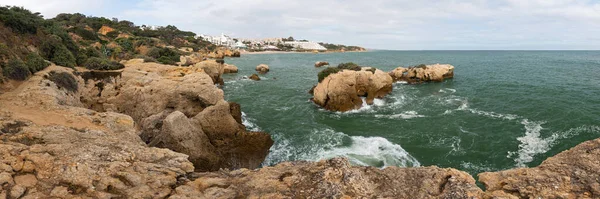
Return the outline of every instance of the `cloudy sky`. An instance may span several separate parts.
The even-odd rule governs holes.
[[[1,5],[18,5],[43,14],[47,18],[63,12],[71,13],[78,12],[89,15],[130,20],[137,24],[160,25],[172,24],[183,30],[190,30],[200,34],[217,35],[223,33],[236,37],[248,38],[281,37],[293,36],[297,38],[360,46],[377,49],[422,50],[461,50],[496,49],[500,50],[521,49],[600,49],[600,0],[451,0],[443,1],[426,0],[420,1],[408,0],[234,0],[67,0],[0,0]]]

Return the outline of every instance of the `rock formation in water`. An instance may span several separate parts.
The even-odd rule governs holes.
[[[438,82],[442,82],[444,79],[453,78],[454,72],[454,66],[447,64],[435,64],[433,65],[421,65],[407,68],[399,67],[393,70],[389,73],[395,81],[405,81],[409,83],[414,83],[431,82],[429,81]]]
[[[268,65],[264,64],[261,64],[257,66],[255,70],[262,74],[269,72],[269,70],[270,70]]]
[[[224,74],[233,73],[238,73],[238,67],[234,65],[228,64],[224,64],[224,72],[223,72]]]
[[[261,80],[259,76],[256,74],[254,74],[250,76],[249,79],[256,81],[257,81]]]
[[[241,55],[240,51],[238,50],[225,49],[224,52],[224,56],[231,57],[240,57]]]
[[[360,71],[348,70],[341,70],[343,71],[328,76],[315,87],[313,91],[313,102],[323,107],[328,110],[335,111],[339,111],[343,112],[358,109],[362,106],[363,102],[361,97],[366,97],[366,104],[373,104],[374,98],[382,98],[392,91],[392,77],[387,73],[380,70],[368,67],[363,67]]]
[[[329,65],[329,63],[327,63],[329,62],[319,61],[315,63],[315,67],[320,67]]]
[[[195,64],[194,67],[197,68],[202,69],[205,73],[209,75],[213,81],[214,84],[219,84],[223,85],[224,83],[222,78],[221,77],[222,74],[224,74],[224,69],[225,71],[224,64],[219,62],[215,60],[207,60]]]

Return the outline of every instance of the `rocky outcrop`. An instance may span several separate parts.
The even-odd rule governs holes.
[[[103,35],[107,35],[107,33],[108,33],[116,30],[110,27],[109,26],[103,25],[98,31],[99,34]]]
[[[233,73],[238,73],[238,67],[234,65],[228,64],[224,64],[224,74]]]
[[[111,112],[97,112],[84,108],[82,103],[77,100],[81,95],[81,91],[74,92],[59,88],[54,82],[43,77],[51,71],[72,73],[71,69],[52,66],[38,73],[15,89],[0,96],[0,171],[0,198],[45,198],[49,197],[66,198],[109,198],[113,197],[136,198],[165,197],[172,193],[172,187],[178,186],[178,179],[193,171],[194,167],[188,160],[186,155],[165,149],[147,147],[137,134],[133,119],[127,115]],[[82,84],[83,80],[78,78],[78,82]]]
[[[178,65],[187,66],[193,65],[195,64],[203,61],[206,60],[206,57],[199,53],[192,53],[189,55],[184,55],[180,56],[180,61],[178,64]]]
[[[254,168],[258,167],[267,154],[273,142],[268,134],[260,133],[246,132],[245,127],[236,121],[230,111],[229,103],[225,102],[223,96],[223,91],[215,86],[212,77],[205,73],[207,68],[212,69],[210,65],[220,65],[213,61],[203,66],[183,67],[176,67],[153,63],[141,63],[131,59],[126,65],[120,76],[107,81],[104,77],[99,80],[87,79],[85,89],[86,94],[81,99],[88,107],[100,111],[112,111],[126,114],[132,117],[139,125],[142,130],[140,136],[150,146],[165,148],[178,152],[187,154],[197,170],[202,171],[218,170],[220,168]],[[102,84],[101,88],[96,85]]]
[[[475,180],[467,173],[452,169],[445,169],[434,167],[406,168],[389,167],[383,170],[372,167],[352,167],[346,159],[338,158],[319,162],[291,162],[281,163],[273,167],[268,167],[253,171],[245,169],[233,171],[224,171],[199,174],[197,179],[177,188],[171,198],[180,198],[466,198],[478,198],[482,192],[475,184]]]
[[[453,78],[454,72],[454,66],[447,64],[436,64],[432,65],[421,65],[407,68],[399,67],[393,70],[389,73],[395,81],[405,81],[409,83],[414,83],[431,82],[429,81],[437,82],[441,82],[445,79],[449,78]]]
[[[380,70],[368,67],[363,67],[361,71],[345,70],[328,76],[314,88],[312,101],[328,110],[343,112],[361,108],[363,102],[361,97],[366,97],[367,104],[372,104],[375,98],[381,98],[383,97],[392,91],[392,79],[390,75]]]
[[[249,79],[256,81],[260,81],[261,80],[259,76],[256,74],[254,74],[250,76]]]
[[[329,65],[329,63],[327,63],[329,62],[319,61],[315,63],[315,67],[320,67]]]
[[[224,52],[224,56],[229,57],[240,57],[241,55],[240,51],[238,50],[225,49]]]
[[[563,152],[542,162],[538,167],[532,168],[524,168],[495,172],[483,173],[479,174],[479,180],[486,186],[486,190],[485,198],[600,198],[600,139],[597,139],[585,142],[569,150]]]
[[[269,70],[270,70],[268,65],[264,64],[261,64],[259,65],[254,69],[258,72],[262,74],[269,72]]]
[[[194,67],[202,69],[205,73],[209,75],[213,81],[214,84],[219,84],[223,85],[224,84],[223,80],[221,76],[224,72],[224,65],[214,60],[207,60],[198,63],[194,65]]]

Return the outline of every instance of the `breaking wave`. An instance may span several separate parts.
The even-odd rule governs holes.
[[[419,115],[418,112],[414,111],[407,111],[399,114],[387,115],[375,115],[375,117],[380,118],[397,119],[411,119],[416,118],[427,117],[423,115]]]
[[[276,142],[265,162],[266,165],[272,165],[282,161],[299,160],[306,160],[315,161],[337,157],[346,157],[353,165],[372,166],[382,168],[390,166],[409,167],[415,167],[420,166],[420,163],[399,145],[392,143],[386,139],[381,137],[348,136],[343,133],[328,129],[323,130],[314,130],[308,137],[307,143],[299,145],[292,145],[289,139],[278,136],[274,136]]]

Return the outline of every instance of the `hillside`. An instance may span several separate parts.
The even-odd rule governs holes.
[[[153,29],[137,25],[127,20],[109,19],[102,17],[93,17],[78,13],[72,14],[60,14],[50,19],[44,19],[40,13],[35,13],[20,7],[5,6],[0,8],[0,83],[10,80],[25,80],[34,73],[43,69],[49,65],[48,61],[62,66],[71,67],[80,66],[92,69],[118,69],[123,67],[118,61],[136,58],[142,58],[147,61],[173,65],[180,61],[180,56],[189,54],[193,52],[203,52],[207,54],[217,49],[215,45],[196,37],[195,33],[181,30],[174,26],[170,25]]]
[[[362,47],[356,46],[349,46],[338,44],[322,43],[318,43],[321,45],[326,48],[327,48],[327,51],[332,52],[343,52],[360,51],[366,51],[366,49]]]

